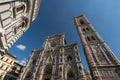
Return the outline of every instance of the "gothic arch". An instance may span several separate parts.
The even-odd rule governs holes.
[[[85,21],[81,19],[80,18],[80,23],[81,25],[85,25]]]
[[[52,66],[53,65],[50,64],[46,65],[46,66],[44,70],[43,79],[41,80],[51,80],[52,74]]]
[[[52,63],[53,59],[51,55],[50,57],[48,57],[47,61],[48,63]]]
[[[73,71],[72,70],[68,70],[67,75],[67,80],[75,80],[75,75]]]
[[[73,65],[72,64],[68,64],[66,67],[65,75],[66,79],[67,80],[76,80],[77,74],[76,76],[76,71]]]
[[[68,55],[67,58],[68,61],[72,61],[73,59],[72,55]]]

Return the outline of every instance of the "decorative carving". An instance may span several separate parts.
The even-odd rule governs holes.
[[[78,47],[77,46],[77,44],[73,44],[69,45],[66,44],[63,46],[62,47],[59,41],[61,40],[61,37],[60,37],[57,44],[59,44],[59,45],[54,47],[54,51],[51,51],[52,48],[53,50],[53,48],[51,45],[47,50],[45,45],[43,48],[45,48],[42,54],[38,57],[39,56],[34,56],[36,53],[36,52],[40,53],[40,51],[35,51],[33,52],[33,57],[35,58],[30,58],[30,60],[28,61],[35,59],[40,63],[36,63],[36,65],[33,65],[35,67],[32,67],[30,71],[34,70],[34,73],[30,75],[34,75],[34,79],[37,80],[63,80],[63,79],[66,80],[72,79],[73,80],[84,80],[86,79],[82,79],[85,77],[84,71],[81,70],[83,70],[82,68],[82,64],[79,58],[79,61],[74,60],[80,55],[74,56],[77,55],[73,52],[78,52],[78,49],[76,48],[76,50],[73,48]],[[46,40],[46,44],[48,44],[48,42],[52,42],[51,43],[56,41],[56,37],[58,40],[58,36],[56,36],[48,38],[48,40]],[[32,66],[31,64],[28,64],[29,67]],[[70,62],[67,61],[71,61],[75,64],[73,64]],[[28,73],[23,73],[23,75],[25,75]],[[77,74],[83,75],[84,75],[84,76],[80,76]],[[66,40],[62,39],[63,41],[61,41],[61,42],[65,41]],[[78,68],[81,67],[81,69]],[[26,79],[21,79],[24,80]],[[30,80],[32,80],[31,78]]]
[[[87,59],[93,80],[120,80],[120,75],[119,77],[115,74],[120,74],[120,69],[117,67],[120,66],[120,63],[117,62],[119,62],[108,47],[101,38],[92,26],[88,21],[84,15],[81,16],[77,16],[74,18],[77,30],[81,40],[85,54]],[[113,69],[115,68],[117,69],[115,71],[113,70],[112,73],[108,72]],[[110,75],[111,76],[110,74],[113,74],[112,79],[111,79]],[[94,65],[91,64],[94,63]],[[101,75],[99,74],[102,73]],[[86,27],[87,25],[87,29]],[[90,32],[87,32],[88,31]]]

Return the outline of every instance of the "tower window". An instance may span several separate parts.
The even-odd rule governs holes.
[[[92,40],[95,40],[95,37],[93,36],[91,36]]]
[[[78,55],[79,55],[77,51],[76,53]]]
[[[86,30],[89,31],[89,28],[87,26]]]
[[[81,66],[79,66],[79,69],[82,70]]]
[[[90,39],[91,38],[87,37],[87,40],[90,41]]]
[[[86,32],[86,31],[83,27],[83,31]]]
[[[79,57],[77,57],[78,61],[80,61]]]
[[[83,25],[86,23],[82,20],[80,20],[80,24]]]

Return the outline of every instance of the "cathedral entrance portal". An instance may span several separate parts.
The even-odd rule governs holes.
[[[44,75],[43,80],[51,80],[52,72],[52,64],[51,66],[50,64],[46,66],[44,70]]]

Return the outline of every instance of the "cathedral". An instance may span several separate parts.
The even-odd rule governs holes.
[[[20,77],[19,80],[91,80],[91,78],[88,72],[86,72],[82,65],[78,49],[78,47],[77,43],[73,43],[68,45],[66,42],[65,37],[64,39],[64,34],[58,34],[51,36],[47,37],[44,43],[43,48],[42,48],[38,50],[33,50],[30,56],[25,68],[24,68]]]
[[[77,31],[81,41],[83,47],[84,53],[86,57],[90,71],[91,75],[93,80],[120,80],[120,63],[118,59],[117,59],[113,53],[109,48],[107,45],[95,30],[90,23],[86,18],[84,15],[79,15],[81,16],[75,16],[74,19]]]
[[[38,50],[33,50],[28,60],[26,65],[22,71],[20,75],[18,80],[120,80],[120,62],[105,42],[99,35],[84,15],[79,15],[81,16],[75,16],[74,18],[74,22],[76,26],[77,31],[80,38],[81,42],[87,62],[89,67],[89,71],[88,71],[83,68],[78,49],[78,45],[77,43],[67,44],[64,34],[57,34],[50,36],[46,38],[42,48]],[[3,66],[2,62],[5,63],[5,61],[2,61],[2,59],[6,58],[5,55],[4,55],[8,50],[24,33],[30,26],[32,22],[37,18],[38,12],[41,0],[0,0],[0,55],[1,63],[0,61],[1,67],[0,66],[1,70],[4,65]],[[6,64],[8,65],[7,61],[9,60],[7,59],[6,59]],[[4,71],[6,75],[7,71],[8,70],[5,70]],[[9,65],[13,65],[13,63],[9,63]],[[6,67],[6,69],[10,68]],[[17,68],[16,71],[18,71]],[[0,74],[1,76],[1,71]]]
[[[89,68],[89,72],[83,68],[81,61],[77,43],[67,44],[64,36],[66,36],[63,34],[58,34],[50,36],[46,38],[42,48],[38,50],[33,50],[28,60],[25,68],[23,69],[21,74],[18,80],[120,80],[120,62],[110,49],[107,45],[95,30],[84,15],[79,15],[81,16],[76,16],[75,15],[74,20],[78,34],[80,38],[81,42],[84,52]]]

